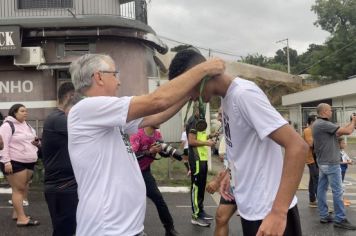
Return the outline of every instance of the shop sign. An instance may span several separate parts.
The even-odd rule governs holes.
[[[25,80],[9,81],[1,81],[0,79],[0,94],[5,94],[5,93],[9,94],[18,93],[30,93],[33,91],[34,85],[33,87],[33,82],[29,80]]]
[[[19,55],[21,51],[20,32],[20,27],[18,26],[0,26],[0,56],[11,55]]]

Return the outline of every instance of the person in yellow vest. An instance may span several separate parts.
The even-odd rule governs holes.
[[[191,223],[195,225],[206,227],[210,226],[210,220],[214,218],[205,212],[203,204],[204,200],[204,196],[206,184],[208,167],[208,147],[215,145],[214,141],[208,138],[206,131],[198,132],[196,128],[196,123],[199,118],[199,110],[197,104],[194,107],[194,114],[188,121],[186,127],[186,132],[188,136],[188,147],[189,165],[191,169],[191,202],[193,214],[192,215]]]

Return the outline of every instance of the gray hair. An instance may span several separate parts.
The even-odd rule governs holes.
[[[325,103],[321,103],[319,104],[318,105],[316,108],[318,116],[319,115],[327,108],[330,106],[329,104]]]
[[[108,70],[111,64],[115,64],[114,60],[108,55],[102,54],[85,54],[76,60],[72,62],[69,69],[71,76],[72,82],[77,92],[82,93],[84,89],[89,88],[92,84],[92,77],[93,73],[99,70]]]

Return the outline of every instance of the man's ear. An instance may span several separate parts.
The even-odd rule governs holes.
[[[104,81],[103,81],[99,72],[95,72],[93,76],[93,82],[99,86],[100,86],[104,85]]]

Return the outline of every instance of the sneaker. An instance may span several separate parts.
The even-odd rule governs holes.
[[[326,224],[324,223],[330,223],[334,221],[333,217],[330,215],[326,216],[328,217],[322,218],[320,219],[320,223]]]
[[[334,227],[341,228],[349,230],[356,230],[356,225],[351,224],[347,219],[343,219],[342,221],[338,222],[334,222]]]
[[[29,201],[27,200],[23,200],[23,206],[29,206]],[[8,202],[10,205],[14,205],[13,204],[12,200],[8,200]]]
[[[318,206],[316,201],[312,201],[314,202],[309,202],[309,207],[313,208],[317,208]]]
[[[172,229],[166,230],[165,236],[176,236],[180,235],[174,228],[170,228]]]
[[[214,219],[213,216],[212,216],[208,214],[204,211],[203,210],[200,214],[200,217],[204,219],[205,220],[213,220]]]
[[[208,227],[210,226],[210,222],[209,222],[204,219],[199,217],[197,218],[192,217],[191,222],[194,225],[196,225],[204,227]]]

